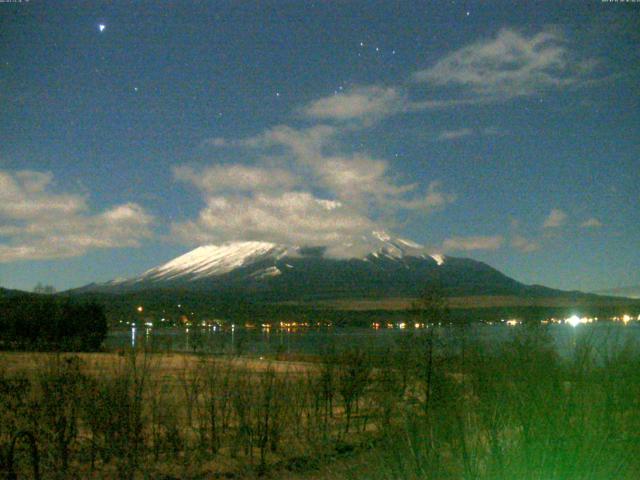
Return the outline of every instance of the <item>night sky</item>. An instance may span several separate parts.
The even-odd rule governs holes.
[[[595,290],[640,284],[640,3],[576,2],[437,2],[190,2],[104,2],[24,0],[20,3],[0,2],[0,287],[30,289],[39,282],[61,289],[137,274],[201,244],[256,239],[300,245],[325,245],[329,255],[343,257],[365,253],[361,237],[376,229],[421,243],[430,252],[480,259],[521,281],[568,289]]]

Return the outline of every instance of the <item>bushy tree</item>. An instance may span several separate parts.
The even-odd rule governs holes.
[[[81,303],[69,300],[61,300],[51,296],[17,296],[19,297],[4,299],[0,304],[0,348],[9,349],[66,350],[98,350],[107,334],[107,322],[103,307],[94,303]]]

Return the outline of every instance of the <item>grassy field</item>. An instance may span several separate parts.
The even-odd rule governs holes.
[[[614,351],[596,350],[587,335],[576,339],[572,356],[559,358],[544,327],[513,328],[511,340],[495,345],[472,342],[462,327],[449,333],[456,341],[444,340],[430,330],[402,337],[382,358],[353,348],[327,352],[306,362],[277,361],[269,358],[217,357],[168,353],[128,352],[82,354],[0,353],[0,461],[4,477],[34,478],[34,464],[41,478],[136,478],[193,479],[226,478],[340,479],[640,479],[640,350],[633,343]]]
[[[580,296],[532,297],[526,297],[502,295],[492,295],[490,296],[461,296],[448,298],[448,306],[453,309],[475,309],[505,307],[541,307],[564,308],[579,308],[584,307],[607,308],[626,307],[639,308],[640,300],[611,297]],[[411,308],[416,302],[416,298],[383,298],[381,299],[340,299],[315,301],[307,305],[322,308],[331,308],[340,310],[355,311],[389,310],[404,311]],[[291,305],[300,305],[300,303],[287,303]]]

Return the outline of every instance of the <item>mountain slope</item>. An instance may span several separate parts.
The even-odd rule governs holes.
[[[318,300],[348,298],[384,298],[417,297],[429,284],[438,284],[449,296],[509,295],[534,297],[563,295],[568,293],[537,286],[526,286],[484,263],[470,259],[426,254],[421,246],[408,240],[393,238],[383,232],[373,232],[366,240],[372,249],[365,257],[340,259],[325,257],[323,248],[302,248],[265,242],[230,242],[219,246],[209,245],[200,247],[131,279],[89,285],[75,291],[119,294],[153,290],[198,292],[208,295],[236,295],[269,302]]]
[[[601,295],[606,295],[620,297],[632,298],[636,299],[640,299],[640,285],[635,286],[630,286],[617,288],[613,289],[603,290],[595,292],[596,294]]]

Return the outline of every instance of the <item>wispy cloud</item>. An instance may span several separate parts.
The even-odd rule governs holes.
[[[494,126],[487,126],[489,127],[475,128],[461,128],[441,131],[435,139],[439,141],[455,141],[470,137],[489,137],[503,135],[505,132]]]
[[[527,238],[521,235],[514,235],[511,241],[511,246],[516,249],[522,252],[527,253],[533,252],[539,250],[541,246],[539,242],[535,240]]]
[[[498,250],[502,245],[505,239],[500,235],[493,236],[480,236],[458,237],[449,238],[444,241],[441,249],[446,252],[453,251],[493,250]]]
[[[300,180],[288,170],[276,167],[270,168],[236,164],[216,164],[197,170],[189,166],[178,166],[174,168],[174,177],[178,180],[192,183],[200,190],[212,194],[226,192],[271,191],[281,189],[289,189],[296,185]]]
[[[552,209],[548,216],[545,219],[543,223],[543,228],[556,228],[560,227],[565,224],[567,218],[567,214],[563,211],[559,209]]]
[[[175,179],[189,182],[201,192],[205,205],[196,219],[174,224],[173,229],[183,240],[188,242],[240,240],[249,238],[302,245],[323,245],[328,247],[327,254],[339,255],[364,249],[363,238],[374,229],[393,229],[399,211],[402,216],[420,214],[442,208],[455,200],[455,195],[446,191],[439,182],[433,181],[425,186],[411,182],[404,182],[394,175],[387,160],[374,157],[365,152],[344,152],[339,140],[344,127],[319,124],[304,129],[283,125],[271,128],[253,137],[220,142],[238,149],[238,158],[253,158],[257,164],[249,166],[241,162],[231,164],[200,166],[179,166],[174,169]]]
[[[369,86],[354,89],[350,91],[322,98],[315,101],[303,108],[303,112],[307,117],[320,120],[334,120],[338,121],[355,120],[373,120],[400,112],[404,109],[407,102],[406,96],[400,88],[390,87]]]
[[[460,128],[462,129],[449,130],[445,130],[441,132],[438,136],[438,140],[447,141],[456,140],[473,135],[473,130],[469,128]]]
[[[598,219],[594,217],[592,217],[586,220],[587,221],[582,222],[580,226],[583,228],[600,228],[603,226],[602,222]]]
[[[598,80],[593,75],[598,62],[595,58],[582,57],[572,50],[562,31],[557,28],[548,28],[529,35],[510,28],[502,28],[494,37],[477,41],[445,55],[429,67],[414,72],[410,77],[411,84],[429,84],[429,91],[439,98],[418,98],[409,92],[415,90],[404,83],[385,87],[377,85],[363,86],[316,100],[301,108],[302,116],[321,121],[370,123],[388,116],[403,113],[446,109],[456,107],[487,104],[519,97],[540,94],[544,91],[582,85],[587,86]],[[441,140],[455,140],[471,134],[467,128],[443,132]],[[491,136],[491,129],[481,130],[476,133]]]
[[[426,83],[434,87],[457,88],[462,98],[452,98],[452,101],[483,102],[505,100],[516,97],[531,95],[552,88],[560,88],[578,84],[588,79],[597,63],[592,59],[579,59],[571,52],[563,35],[559,30],[550,28],[532,35],[528,35],[506,28],[499,31],[494,38],[482,40],[468,45],[447,55],[428,68],[415,72],[412,76],[412,80],[419,83]]]
[[[287,244],[317,246],[327,246],[329,255],[344,256],[351,252],[353,245],[348,240],[367,234],[376,225],[369,218],[339,202],[319,198],[308,192],[286,192],[278,194],[259,194],[251,196],[209,197],[206,206],[200,213],[197,219],[173,225],[173,234],[190,243],[222,242],[230,240],[265,240]]]
[[[0,171],[0,262],[80,256],[91,249],[139,246],[142,239],[150,237],[153,217],[136,203],[125,203],[94,214],[89,213],[86,196],[70,193],[55,192],[53,175],[48,172],[26,171]]]

